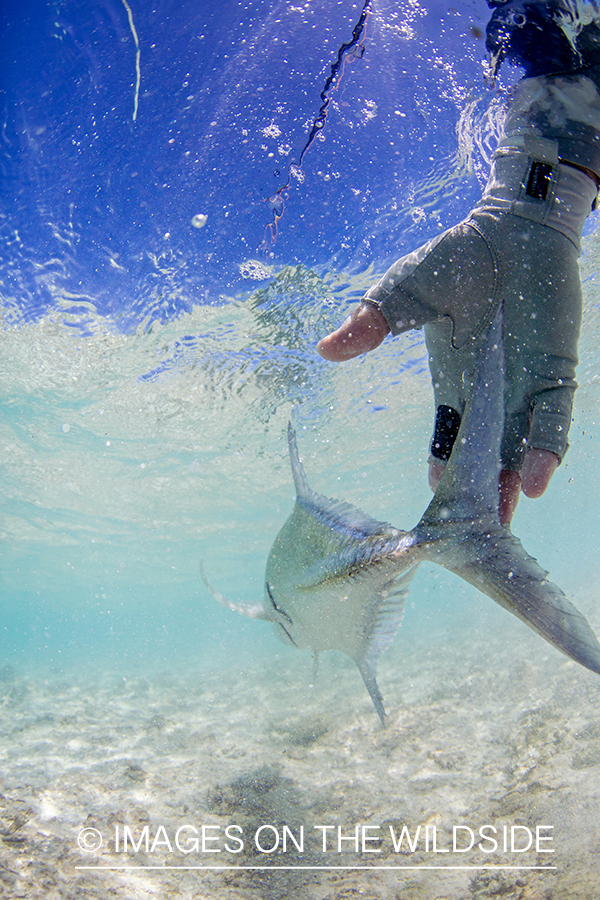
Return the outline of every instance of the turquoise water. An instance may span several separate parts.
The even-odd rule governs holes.
[[[266,290],[247,292],[219,309],[199,309],[174,322],[123,335],[85,313],[90,334],[82,336],[76,328],[82,312],[53,313],[38,322],[6,329],[2,335],[3,380],[4,516],[2,659],[5,665],[44,666],[57,670],[85,664],[117,666],[194,665],[218,668],[226,659],[282,651],[265,624],[248,622],[217,606],[198,578],[200,561],[220,592],[250,603],[261,598],[264,566],[272,542],[294,501],[285,434],[290,417],[298,428],[300,449],[311,483],[319,492],[348,500],[376,517],[406,528],[415,523],[429,501],[425,461],[431,425],[431,397],[423,346],[418,335],[390,341],[367,358],[337,367],[316,356],[313,345],[343,314],[358,292],[334,277],[294,272],[294,292],[288,291],[285,304],[268,302],[279,282],[290,284],[286,270]],[[572,447],[547,496],[538,502],[522,500],[513,527],[529,551],[551,570],[552,578],[576,591],[596,578],[598,513],[592,492],[596,435],[595,362],[596,307],[592,280],[586,282],[586,311],[577,413],[572,432]],[[461,604],[489,609],[489,601],[454,580],[439,572]],[[405,626],[420,630],[418,586],[412,591],[416,611]],[[587,238],[585,266],[591,265],[596,237]]]
[[[196,311],[181,320],[125,336],[101,330],[106,323],[95,321],[92,334],[84,338],[61,316],[4,332],[5,389],[4,440],[6,449],[5,528],[8,542],[4,573],[9,628],[3,647],[7,662],[30,658],[60,667],[92,653],[99,662],[105,659],[197,659],[207,666],[223,642],[237,651],[246,642],[248,625],[217,607],[198,580],[201,559],[214,580],[228,574],[223,590],[246,600],[261,596],[264,564],[270,545],[294,500],[284,432],[291,415],[301,431],[302,451],[315,481],[327,473],[330,493],[349,491],[351,499],[377,498],[374,515],[391,515],[391,492],[379,470],[388,455],[411,462],[406,443],[396,447],[394,420],[407,404],[406,429],[428,428],[429,422],[419,423],[419,405],[427,390],[422,347],[413,339],[399,359],[391,347],[379,353],[379,360],[336,370],[315,356],[314,341],[340,314],[340,290],[307,273],[296,278],[295,295],[287,294],[285,308],[257,304],[263,298],[249,293],[224,308]],[[414,399],[406,400],[398,373],[406,367]],[[185,332],[202,335],[185,345]],[[257,640],[265,630],[253,625]],[[363,432],[357,446],[355,425]],[[354,423],[348,434],[344,422]]]

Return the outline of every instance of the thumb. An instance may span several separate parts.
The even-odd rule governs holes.
[[[356,307],[341,327],[321,340],[317,346],[317,351],[324,359],[337,362],[348,360],[374,349],[380,345],[390,330],[388,323],[382,313],[371,304],[363,303]]]

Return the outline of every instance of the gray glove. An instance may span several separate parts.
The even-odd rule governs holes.
[[[502,467],[520,472],[527,446],[552,451],[561,461],[567,449],[572,410],[582,305],[577,248],[568,238],[556,230],[517,215],[474,212],[468,220],[394,265],[380,284],[369,291],[365,299],[379,307],[394,334],[424,324],[438,416],[431,455],[439,459],[448,458],[458,429],[484,336],[501,300],[504,305],[504,334],[506,369],[505,424],[502,451]]]
[[[502,240],[494,242],[498,258],[496,296],[503,300],[506,380],[505,395],[505,423],[501,452],[503,468],[520,472],[527,447],[552,451],[562,461],[568,447],[568,434],[571,422],[574,392],[576,388],[575,373],[582,307],[581,290],[576,248],[569,240],[554,230],[508,217],[494,226],[502,233]],[[446,318],[426,326],[425,330],[437,411],[445,405],[462,415],[467,392],[472,382],[480,343],[479,339],[464,342],[458,349],[453,345],[450,320]],[[433,440],[432,455],[443,459],[444,446],[437,448]]]

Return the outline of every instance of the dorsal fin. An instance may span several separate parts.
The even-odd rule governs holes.
[[[498,483],[500,471],[500,449],[504,420],[504,388],[503,311],[501,305],[490,327],[480,354],[479,368],[467,402],[454,448],[434,497],[424,514],[418,526],[428,526],[459,519],[490,517],[490,523],[499,526],[498,507]]]
[[[296,434],[291,422],[288,422],[288,443],[291,466],[295,486],[296,494],[298,499],[311,499],[314,493],[309,485],[308,480],[298,454],[296,438]]]
[[[369,516],[348,502],[328,498],[314,491],[310,486],[298,453],[295,432],[290,422],[288,426],[288,440],[290,459],[298,503],[306,509],[318,520],[330,527],[338,526],[346,531],[352,532],[358,537],[367,537],[379,535],[393,537],[398,537],[401,533],[388,523],[379,521]]]

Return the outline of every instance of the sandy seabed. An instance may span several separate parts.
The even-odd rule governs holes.
[[[379,678],[389,715],[383,730],[353,664],[336,654],[322,659],[319,674],[313,681],[309,655],[291,651],[225,672],[47,675],[5,668],[2,672],[0,898],[217,898],[220,900],[594,900],[600,885],[600,679],[553,651],[521,625],[508,620],[505,634],[447,639],[425,635],[409,642],[398,639],[381,661]],[[518,828],[515,846],[523,847],[528,833],[539,832],[553,839],[540,846],[556,852],[481,852],[479,827]],[[177,830],[186,825],[205,832],[205,847],[185,854],[176,845]],[[338,853],[338,826],[343,837],[354,837],[356,826],[368,826],[364,852],[349,839]],[[459,825],[459,847],[465,848],[469,828],[477,835],[471,851],[452,853],[452,826]],[[389,832],[398,836],[405,824],[413,841],[420,825],[419,839],[411,851],[406,839],[397,853]],[[195,832],[189,827],[178,838],[185,850]],[[220,870],[149,867],[229,866]],[[84,828],[89,852],[83,852],[77,842]],[[331,826],[323,853],[323,832],[314,826]],[[305,837],[301,853],[289,836]],[[432,851],[434,825],[438,852]]]

